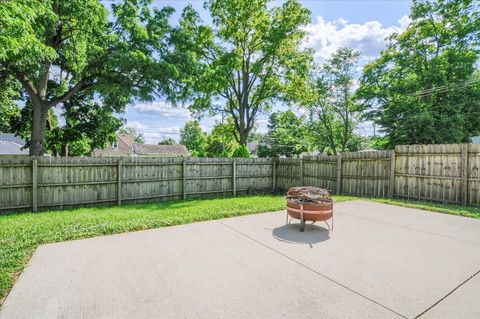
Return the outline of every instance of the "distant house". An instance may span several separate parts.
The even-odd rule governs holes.
[[[136,144],[132,135],[126,134],[119,134],[116,141],[110,146],[103,149],[98,149],[93,152],[94,157],[128,156],[132,157],[141,156],[156,156],[163,157],[190,156],[190,153],[184,145],[166,145],[144,144]]]
[[[247,143],[247,148],[251,156],[258,156],[258,152],[259,144],[257,143]]]
[[[320,151],[313,151],[311,152],[303,152],[299,154],[299,158],[309,157],[313,157],[318,156],[322,154]]]
[[[480,135],[478,136],[472,137],[471,139],[471,143],[476,144],[480,144]]]
[[[28,150],[21,149],[25,146],[25,141],[22,139],[10,133],[0,133],[0,155],[27,155],[29,154]]]

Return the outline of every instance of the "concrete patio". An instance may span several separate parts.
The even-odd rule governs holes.
[[[300,233],[298,224],[285,225],[285,212],[268,213],[88,239],[40,246],[5,301],[0,312],[0,319],[42,318],[339,318],[480,318],[480,220],[459,217],[363,201],[354,201],[335,204],[335,230],[329,233],[323,225],[307,226],[305,233]]]

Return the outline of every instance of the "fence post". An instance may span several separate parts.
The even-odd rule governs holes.
[[[187,198],[186,187],[186,168],[187,164],[185,159],[183,159],[182,166],[182,196],[184,200]]]
[[[462,144],[461,147],[462,149],[461,156],[461,200],[463,205],[467,205],[469,201],[468,182],[468,165],[469,165],[468,161],[469,157],[468,150],[468,144]]]
[[[33,212],[37,212],[38,210],[38,165],[37,158],[33,158],[35,159],[32,159],[32,208]]]
[[[395,174],[396,160],[395,151],[393,150],[391,151],[390,168],[390,174],[389,193],[389,197],[393,198],[395,195]]]
[[[233,158],[232,165],[232,180],[233,192],[233,196],[236,196],[237,191],[236,188],[236,160],[237,159]]]
[[[118,206],[121,206],[122,196],[122,170],[123,160],[121,159],[119,159],[117,163],[117,202]]]
[[[300,158],[300,186],[304,186],[304,178],[303,165],[304,167],[303,162],[303,158]]]
[[[337,155],[337,173],[336,190],[336,194],[341,194],[342,184],[342,158],[341,154],[339,155]]]
[[[276,187],[276,159],[274,158],[271,160],[273,161],[272,166],[273,164],[272,169],[272,190],[275,191]]]

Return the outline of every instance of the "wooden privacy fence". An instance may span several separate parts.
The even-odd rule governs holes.
[[[392,197],[480,206],[480,145],[455,144],[451,145],[427,145],[397,146],[395,151],[345,153],[340,156],[321,156],[298,159],[242,159],[196,158],[38,158],[24,156],[0,157],[0,211],[24,209],[52,208],[104,203],[118,203],[170,199],[202,198],[217,195],[234,195],[261,191],[284,190],[294,186],[306,185],[325,188],[335,193],[374,197]]]
[[[381,197],[387,197],[392,195],[392,160],[394,152],[389,151],[385,152],[371,151],[365,152],[355,152],[342,154],[341,156],[329,156],[323,155],[316,157],[307,157],[300,159],[278,159],[277,168],[277,187],[284,190],[294,186],[304,185],[324,188],[336,194],[346,194],[362,196]]]
[[[392,197],[468,205],[480,206],[480,144],[448,144],[446,145],[421,145],[397,146],[394,151],[375,151],[346,153],[339,156],[323,156],[300,159],[279,159],[277,165],[278,187],[282,189],[300,185],[309,185],[325,188],[335,193],[353,195],[375,197]]]
[[[241,193],[272,190],[273,159],[167,158],[58,158],[17,156],[15,157],[0,157],[0,210],[30,209],[64,207],[101,203],[118,203],[166,199],[181,199],[207,197],[213,195],[234,195]]]

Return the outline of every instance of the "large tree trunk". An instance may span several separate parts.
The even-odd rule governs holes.
[[[248,134],[247,130],[241,130],[239,133],[240,138],[239,143],[241,145],[247,145]]]
[[[45,149],[45,138],[46,124],[48,113],[48,106],[44,103],[40,102],[36,102],[32,99],[33,116],[32,120],[31,131],[31,136],[29,154],[32,156],[43,156]]]

